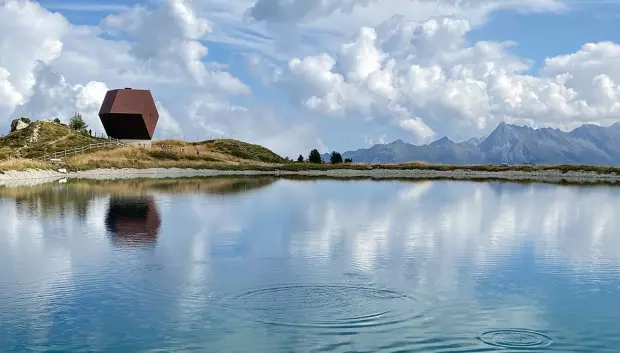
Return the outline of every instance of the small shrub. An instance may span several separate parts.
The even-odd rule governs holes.
[[[339,164],[343,162],[343,160],[341,154],[335,151],[334,150],[331,154],[330,159],[330,163],[333,164]]]
[[[313,163],[319,164],[322,163],[322,159],[320,154],[318,150],[317,149],[313,149],[310,153],[308,158],[308,162]]]
[[[83,119],[80,113],[75,113],[73,117],[70,119],[69,126],[73,129],[77,131],[81,131],[85,130],[88,126]]]

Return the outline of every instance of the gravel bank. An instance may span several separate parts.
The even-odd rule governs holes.
[[[71,178],[94,179],[165,178],[190,177],[204,176],[261,175],[301,176],[316,177],[347,178],[364,177],[378,179],[392,178],[429,179],[451,179],[460,180],[483,179],[497,179],[511,181],[572,182],[574,183],[599,183],[620,182],[620,175],[614,174],[599,174],[595,172],[576,172],[572,171],[563,173],[558,170],[549,170],[533,172],[513,171],[490,172],[467,170],[442,171],[424,170],[399,170],[383,169],[361,170],[340,169],[336,170],[282,171],[231,171],[197,169],[159,168],[151,169],[99,169],[79,172],[63,173],[52,171],[10,171],[0,174],[0,183],[6,185],[12,182],[25,181],[35,179],[54,179]]]

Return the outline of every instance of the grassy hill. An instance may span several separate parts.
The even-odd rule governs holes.
[[[72,129],[65,125],[53,122],[41,121],[35,121],[25,128],[21,130],[10,133],[0,139],[0,159],[5,159],[11,157],[34,158],[41,157],[47,154],[72,148],[85,146],[103,139],[101,139],[82,134]]]
[[[265,147],[230,139],[189,142],[177,140],[153,141],[151,149],[132,147],[92,150],[70,157],[62,158],[64,166],[74,170],[98,168],[138,168],[163,167],[216,168],[220,169],[233,168],[249,168],[253,166],[262,166],[285,163],[285,159]],[[35,121],[25,128],[0,138],[0,170],[18,170],[31,168],[50,169],[52,164],[37,161],[36,158],[73,148],[86,146],[105,139],[92,137],[78,132],[63,124],[46,121]]]
[[[198,142],[187,142],[179,140],[174,140],[154,141],[152,151],[161,151],[160,144],[172,147],[173,152],[177,153],[182,152],[182,148],[185,147],[185,153],[180,154],[185,156],[193,155],[200,156],[196,153],[196,149],[200,150],[200,155],[207,154],[214,158],[214,160],[234,160],[238,161],[243,160],[264,163],[284,163],[285,159],[268,149],[262,146],[231,139],[219,139],[215,140],[209,140]]]
[[[237,141],[209,141],[190,143],[176,140],[172,141],[154,141],[151,149],[132,147],[126,147],[81,154],[64,159],[70,169],[119,168],[149,168],[153,167],[166,168],[194,168],[199,169],[203,168],[226,169],[251,169],[271,166],[275,163],[285,163],[284,159],[266,148]],[[167,147],[163,150],[159,147],[160,143]],[[170,150],[167,146],[171,146]]]

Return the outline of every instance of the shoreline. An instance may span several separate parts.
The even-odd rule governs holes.
[[[97,169],[63,173],[51,170],[6,171],[0,175],[0,184],[9,184],[23,182],[27,184],[35,179],[63,179],[68,178],[104,180],[116,179],[159,178],[211,177],[220,176],[259,176],[324,178],[337,179],[350,179],[363,178],[379,180],[384,179],[392,179],[431,180],[435,179],[450,180],[494,180],[512,182],[580,183],[584,184],[607,183],[620,183],[620,175],[614,173],[604,174],[595,172],[577,171],[564,171],[553,169],[549,169],[537,171],[520,171],[516,170],[496,171],[483,171],[462,169],[450,170],[400,169],[349,169],[303,170],[296,171],[278,170],[265,171],[255,170],[231,170],[175,168],[151,168],[149,169]]]

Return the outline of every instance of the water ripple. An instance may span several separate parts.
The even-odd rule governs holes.
[[[552,344],[553,340],[545,334],[533,331],[521,329],[505,329],[501,330],[494,330],[485,332],[479,337],[481,341],[490,345],[515,349],[535,349],[547,347]]]
[[[421,306],[415,299],[401,292],[388,289],[349,285],[299,285],[295,284],[255,289],[231,296],[225,297],[221,302],[223,306],[231,310],[236,314],[247,319],[266,324],[296,327],[354,329],[392,325],[424,317],[420,310]]]

